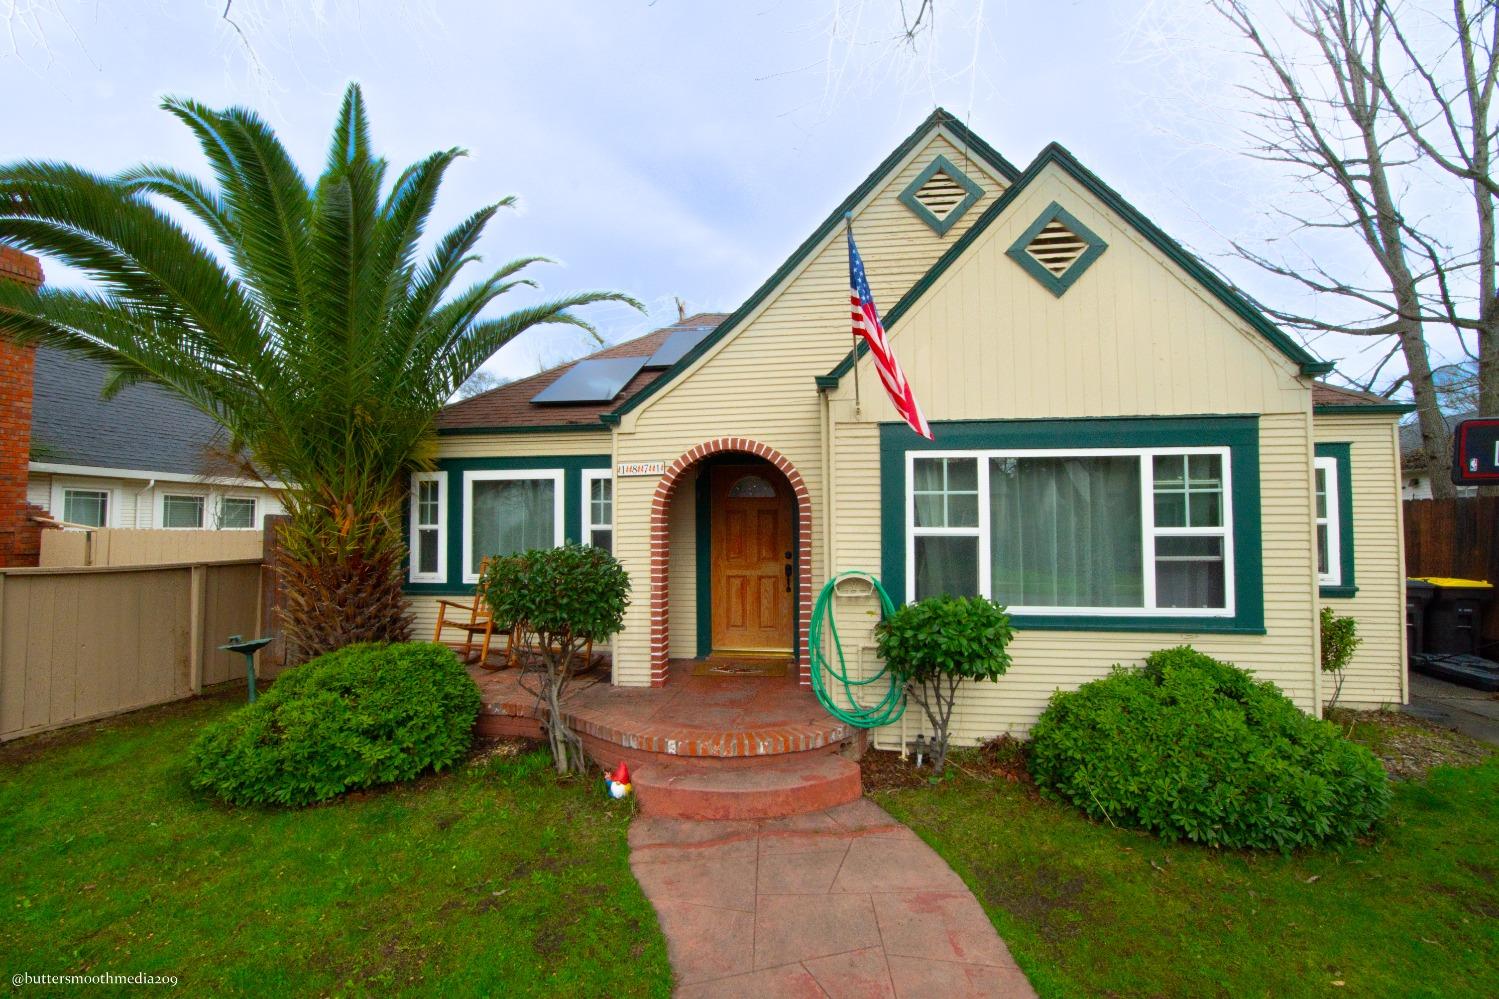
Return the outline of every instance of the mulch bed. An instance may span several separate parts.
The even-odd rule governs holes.
[[[1353,726],[1377,726],[1380,730],[1376,738],[1360,738],[1380,758],[1391,778],[1399,780],[1420,779],[1436,766],[1471,766],[1482,762],[1495,752],[1492,748],[1463,734],[1427,720],[1395,711],[1357,711],[1336,708],[1327,717],[1346,732]]]
[[[1006,735],[991,740],[973,749],[950,749],[947,764],[950,769],[979,780],[1004,780],[1025,785],[1034,792],[1034,786],[1026,766],[1025,743]],[[898,752],[870,749],[860,761],[865,792],[871,794],[893,790],[913,789],[928,786],[940,779],[928,764],[917,769],[914,756],[903,758]]]

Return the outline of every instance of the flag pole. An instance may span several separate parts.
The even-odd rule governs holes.
[[[856,417],[860,417],[862,412],[858,371],[858,357],[857,352],[859,341],[857,333],[851,323],[852,347],[850,357],[855,389],[855,405]],[[852,217],[851,212],[845,212],[846,234],[850,248],[850,262],[852,262],[852,249],[853,244],[852,229]]]

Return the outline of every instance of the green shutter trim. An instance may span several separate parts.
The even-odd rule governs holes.
[[[1416,406],[1408,403],[1363,403],[1314,405],[1313,410],[1314,415],[1378,415],[1407,414],[1416,411]]]
[[[1351,466],[1351,443],[1317,443],[1314,447],[1315,456],[1319,458],[1334,458],[1337,478],[1341,583],[1337,586],[1323,586],[1318,589],[1323,598],[1350,598],[1356,595],[1353,504]]]
[[[706,658],[712,651],[711,521],[711,493],[709,476],[700,471],[695,484],[696,588],[696,614],[697,654],[699,658]]]
[[[472,595],[475,586],[463,583],[463,505],[465,498],[463,473],[467,471],[490,470],[561,470],[563,474],[563,532],[565,541],[579,541],[582,537],[582,470],[587,469],[612,468],[612,457],[607,454],[592,455],[450,458],[437,460],[435,470],[447,472],[447,582],[440,583],[404,583],[404,592],[413,595]],[[403,530],[409,530],[408,524],[403,524]]]
[[[944,236],[951,228],[982,196],[983,192],[980,186],[955,166],[944,155],[938,154],[898,196],[898,200],[940,236]],[[938,172],[942,172],[963,188],[966,194],[942,219],[937,216],[916,197],[921,188]]]
[[[881,580],[896,604],[905,602],[906,451],[1017,448],[1164,447],[1228,446],[1232,478],[1235,614],[1230,618],[1179,616],[1014,615],[1016,628],[1039,630],[1264,634],[1264,611],[1258,416],[1198,416],[1185,417],[986,421],[933,421],[934,442],[924,440],[902,423],[880,424]]]
[[[887,330],[894,326],[938,279],[1020,195],[1048,165],[1056,164],[1179,266],[1295,364],[1303,375],[1317,376],[1329,373],[1335,365],[1317,359],[1281,330],[1252,303],[1237,292],[1089,170],[1059,143],[1050,143],[1003,194],[992,203],[882,319]],[[833,388],[852,365],[853,357],[847,356],[817,383],[819,389]],[[861,342],[858,354],[861,358],[869,348]]]
[[[1056,202],[1052,202],[1006,252],[1008,256],[1057,297],[1061,297],[1106,249],[1108,244]],[[1043,229],[1054,221],[1059,221],[1087,244],[1087,249],[1058,277],[1040,263],[1028,250],[1028,246]]]
[[[889,155],[875,169],[818,227],[746,301],[708,336],[647,386],[600,419],[604,424],[617,425],[623,415],[632,411],[679,376],[741,324],[807,259],[844,223],[844,217],[877,188],[882,181],[933,132],[945,128],[969,151],[1011,183],[1021,174],[1016,167],[945,109],[938,108]]]

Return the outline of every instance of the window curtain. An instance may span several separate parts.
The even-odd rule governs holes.
[[[997,602],[1013,607],[1140,607],[1144,604],[1140,466],[1138,457],[1119,457],[990,459],[990,472],[992,595]]]
[[[480,560],[489,555],[506,555],[533,549],[547,549],[555,546],[555,481],[550,479],[528,479],[524,480],[482,480],[473,483],[473,532],[471,573],[478,573]]]

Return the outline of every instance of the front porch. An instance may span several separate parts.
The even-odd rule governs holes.
[[[575,680],[563,704],[567,722],[581,737],[593,761],[611,769],[623,760],[630,766],[642,808],[647,814],[696,818],[764,818],[819,810],[859,798],[862,790],[856,761],[866,746],[867,734],[831,717],[796,677],[696,676],[692,659],[669,662],[670,682],[660,687],[623,687],[610,684],[607,662]],[[540,738],[540,710],[531,678],[512,668],[493,673],[472,665],[470,672],[484,699],[475,733],[483,737]]]

